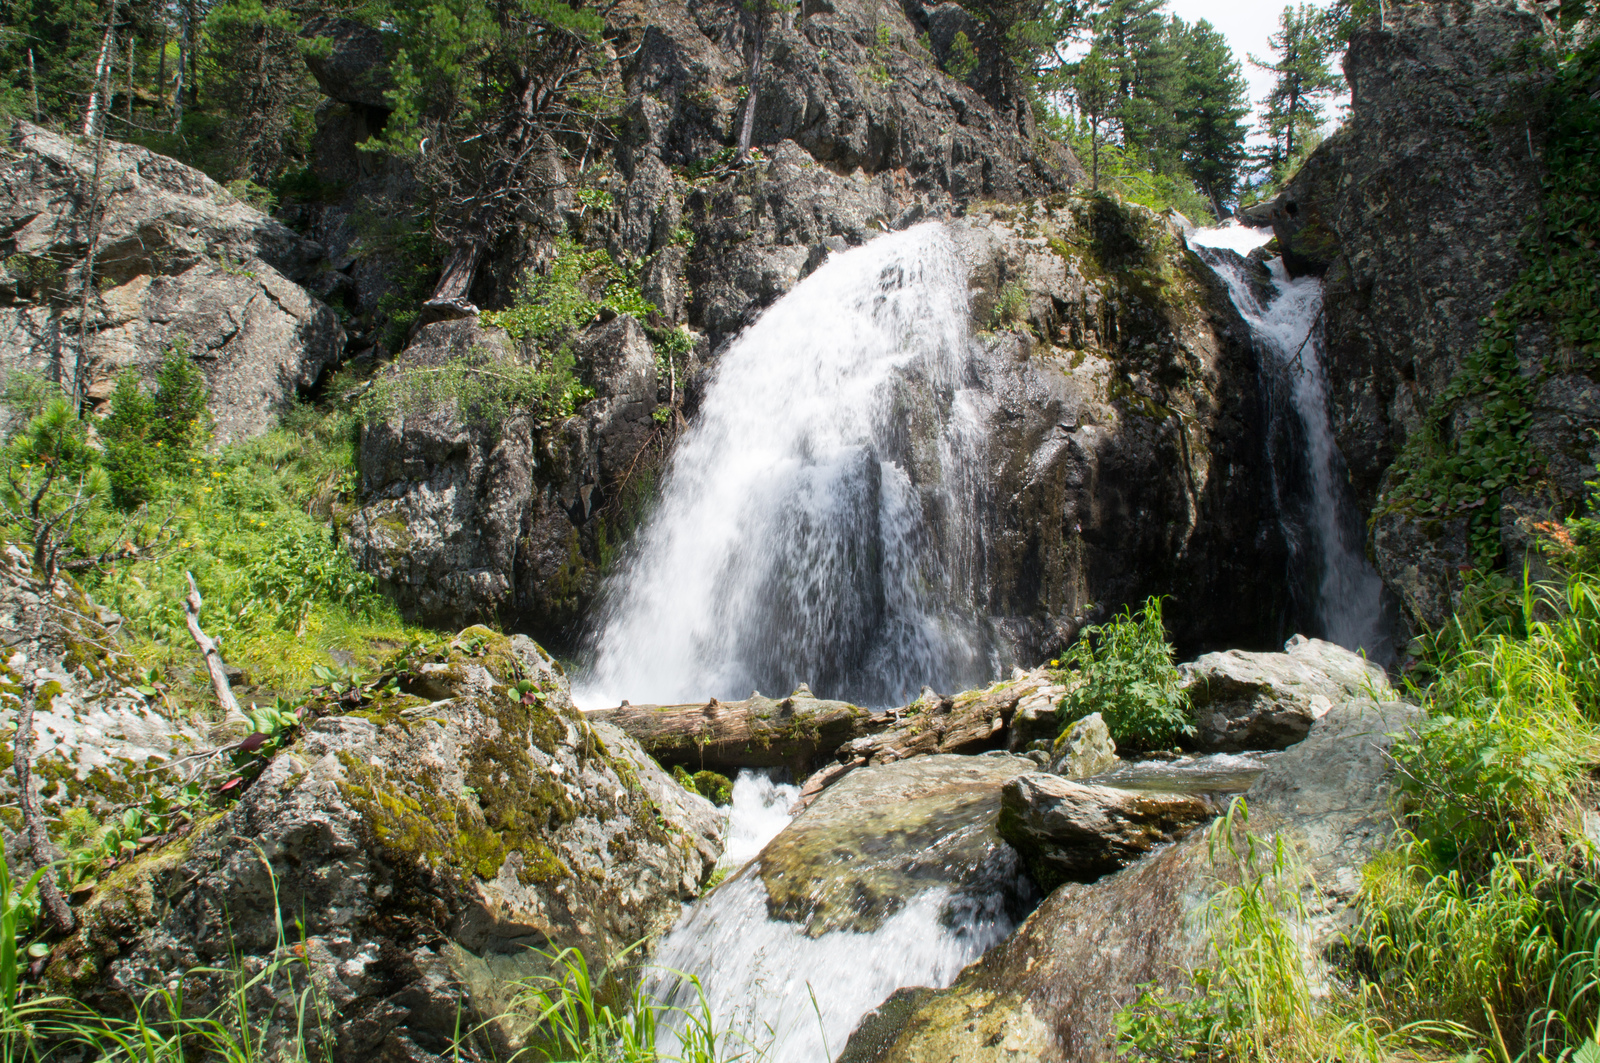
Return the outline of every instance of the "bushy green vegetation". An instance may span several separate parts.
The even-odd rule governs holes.
[[[1058,678],[1071,687],[1060,703],[1059,716],[1063,733],[1076,721],[1099,712],[1120,749],[1135,750],[1170,748],[1192,728],[1186,697],[1181,689],[1173,649],[1166,636],[1160,598],[1152,597],[1136,612],[1126,609],[1107,623],[1086,628],[1062,658],[1050,663],[1063,670]]]
[[[59,396],[43,400],[36,381],[8,388],[11,408],[26,418],[0,454],[6,477],[0,514],[0,535],[31,545],[38,570],[67,572],[99,601],[125,617],[122,634],[140,659],[186,683],[194,660],[181,605],[191,572],[202,589],[206,631],[221,642],[227,661],[245,670],[253,684],[282,693],[304,688],[337,649],[370,660],[408,641],[412,634],[336,541],[327,521],[310,515],[340,506],[354,485],[355,415],[303,406],[289,412],[280,427],[257,439],[208,451],[209,421],[204,408],[204,381],[177,344],[162,364],[155,389],[147,391],[133,375],[120,379],[108,415],[95,425],[103,450],[89,444],[89,428]]]

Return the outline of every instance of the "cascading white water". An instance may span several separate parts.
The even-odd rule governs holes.
[[[1009,935],[1016,925],[999,894],[955,893],[939,887],[921,892],[869,934],[840,930],[811,938],[802,925],[769,918],[766,891],[759,876],[749,870],[723,885],[659,944],[655,959],[659,991],[681,1008],[693,1005],[693,988],[679,985],[674,972],[699,974],[719,1030],[730,1031],[757,1051],[765,1063],[826,1063],[838,1055],[862,1017],[903,986],[948,987],[963,968]]]
[[[733,786],[731,806],[719,865],[733,872],[741,868],[758,854],[791,820],[790,809],[800,796],[800,786],[775,782],[770,772],[745,769],[739,772]]]
[[[1321,321],[1322,285],[1316,277],[1289,278],[1281,258],[1269,262],[1273,290],[1263,302],[1243,257],[1272,238],[1271,230],[1252,229],[1234,223],[1218,228],[1197,230],[1189,235],[1189,243],[1226,282],[1235,305],[1278,372],[1288,383],[1291,400],[1305,435],[1311,494],[1308,529],[1316,551],[1315,611],[1322,637],[1351,649],[1363,649],[1375,659],[1386,659],[1391,654],[1381,608],[1382,582],[1364,555],[1358,529],[1352,527],[1343,462],[1333,435],[1328,402]],[[1212,248],[1234,253],[1219,255]]]
[[[782,695],[805,681],[819,694],[873,705],[908,701],[924,684],[955,691],[998,672],[1003,666],[984,618],[979,510],[984,502],[983,438],[975,414],[984,399],[965,389],[971,346],[966,276],[944,227],[930,222],[835,256],[767,311],[722,354],[698,415],[676,449],[657,508],[603,594],[587,670],[575,692],[582,706],[744,697],[754,689]]]

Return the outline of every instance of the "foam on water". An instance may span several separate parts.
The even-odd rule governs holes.
[[[676,986],[675,972],[700,976],[719,1030],[729,1030],[761,1051],[767,1063],[819,1063],[837,1057],[861,1018],[902,986],[948,987],[961,969],[1008,936],[1015,926],[997,892],[992,898],[935,888],[920,893],[870,934],[839,930],[811,938],[799,924],[769,918],[766,888],[752,866],[694,907],[686,919],[662,941],[656,953],[657,993],[683,1008],[694,1004],[692,987]]]
[[[728,823],[726,828],[724,851],[719,864],[735,871],[759,854],[761,850],[789,824],[791,817],[789,810],[799,798],[800,789],[797,785],[774,782],[769,771],[741,770],[734,783]]]

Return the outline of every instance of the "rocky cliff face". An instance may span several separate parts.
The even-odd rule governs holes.
[[[1023,205],[974,208],[948,222],[972,284],[982,429],[997,460],[983,529],[991,611],[1030,659],[1062,643],[1117,604],[1159,592],[1174,596],[1170,614],[1182,641],[1262,643],[1277,634],[1288,604],[1281,573],[1284,555],[1266,471],[1258,368],[1248,334],[1210,269],[1188,252],[1171,221],[1099,196],[1061,195]],[[359,556],[415,614],[432,619],[498,617],[549,638],[569,637],[595,591],[629,478],[660,469],[674,427],[653,420],[669,382],[640,325],[626,317],[587,330],[576,344],[598,397],[561,425],[537,425],[520,416],[494,426],[469,427],[451,407],[372,425],[362,440],[363,504],[347,524]],[[473,349],[513,357],[504,335],[464,321],[428,325],[398,364],[402,369]],[[779,147],[770,169],[844,183],[789,144]]]
[[[322,248],[239,200],[197,170],[135,146],[109,143],[100,166],[98,198],[93,192],[96,170],[93,148],[20,122],[0,154],[0,368],[30,370],[69,384],[80,376],[89,401],[108,399],[118,373],[130,366],[150,379],[166,348],[183,337],[206,374],[218,437],[224,441],[263,432],[297,392],[309,387],[343,353],[344,333],[335,313],[295,282],[310,280],[323,266]],[[86,305],[82,292],[93,260]]]
[[[1273,225],[1291,270],[1324,274],[1330,397],[1335,428],[1360,508],[1373,508],[1386,471],[1478,343],[1481,321],[1525,265],[1519,246],[1540,198],[1547,65],[1538,59],[1550,42],[1550,27],[1539,10],[1517,3],[1481,2],[1463,6],[1425,5],[1396,8],[1383,26],[1370,26],[1353,35],[1345,63],[1352,90],[1351,122],[1317,150],[1276,201],[1243,213],[1249,223]],[[1450,614],[1460,566],[1470,563],[1466,518],[1418,520],[1389,512],[1376,516],[1374,548],[1379,570],[1416,620],[1435,626]],[[1589,429],[1600,421],[1594,382],[1583,372],[1548,373],[1537,390],[1531,431],[1559,509],[1581,499],[1599,452]],[[1531,327],[1518,340],[1527,373],[1551,353],[1550,340]],[[1518,516],[1544,508],[1510,498],[1504,537],[1509,549],[1519,546]]]

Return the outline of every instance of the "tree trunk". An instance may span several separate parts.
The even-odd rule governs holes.
[[[152,105],[153,113],[158,116],[166,100],[166,48],[168,27],[164,18],[160,21],[162,30],[160,41],[158,63],[158,75],[156,81],[156,99]]]
[[[14,751],[13,764],[18,784],[18,804],[31,858],[37,867],[47,867],[60,857],[49,838],[32,784],[31,764],[35,734],[33,724],[35,701],[32,696],[24,696],[17,720],[17,727],[13,742]],[[60,933],[71,933],[75,928],[75,919],[69,905],[60,893],[53,870],[40,877],[39,890],[41,905]]]
[[[133,114],[135,87],[136,37],[131,30],[128,41],[127,102],[126,110],[128,126],[132,129],[134,118]]]
[[[183,98],[185,83],[185,70],[190,51],[191,33],[191,6],[187,1],[180,5],[179,51],[172,102],[172,131],[180,134],[184,107]]]
[[[1097,131],[1097,123],[1092,123],[1091,128],[1092,158],[1092,189],[1098,192],[1098,149],[1099,139]]]
[[[115,42],[115,28],[118,0],[113,0],[107,21],[105,33],[96,66],[94,83],[89,98],[82,133],[84,137],[93,137],[97,132],[106,103],[105,96],[109,94],[110,78]]]
[[[38,97],[34,55],[31,46],[28,50],[28,66],[33,118],[36,123],[41,120],[39,101]]]
[[[203,602],[193,575],[186,572],[190,593],[184,600],[186,626],[201,652],[218,701],[225,715],[216,731],[223,732],[249,731],[252,725],[242,711],[234,694],[216,643],[204,632],[198,620]]]
[[[766,17],[765,3],[756,14],[756,23],[753,33],[753,54],[750,62],[747,83],[748,92],[740,129],[736,159],[741,162],[749,153],[753,132],[753,126],[763,66],[764,32]]]
[[[817,699],[803,694],[779,700],[755,695],[743,701],[668,705],[628,705],[587,714],[591,718],[619,727],[664,765],[732,774],[742,768],[787,767],[801,779],[821,762],[832,758],[841,745],[869,733],[875,721],[888,721],[849,703]]]

